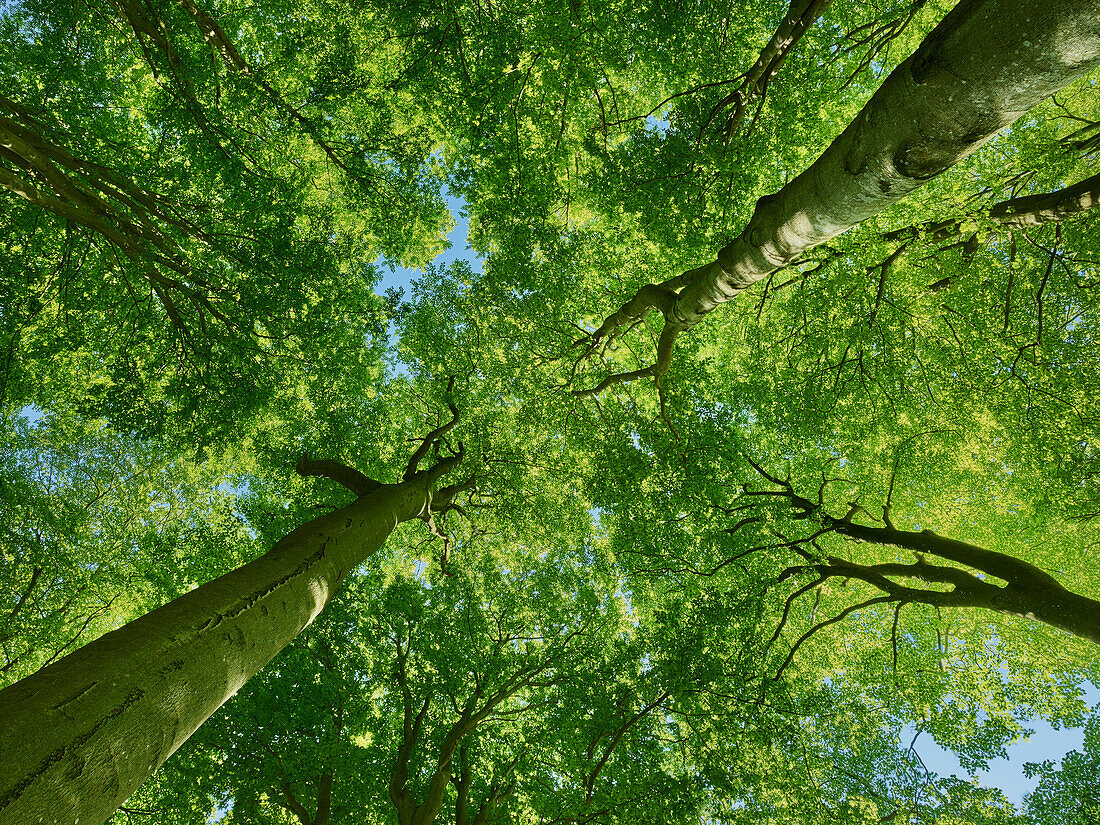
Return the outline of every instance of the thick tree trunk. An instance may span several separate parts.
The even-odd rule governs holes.
[[[775,194],[761,199],[745,229],[710,263],[640,291],[587,338],[593,347],[655,308],[666,317],[653,366],[607,378],[592,390],[576,391],[580,395],[592,394],[612,385],[649,376],[660,378],[668,369],[676,336],[701,322],[710,312],[778,269],[793,262],[810,249],[833,238],[893,204],[970,154],[1039,102],[1100,65],[1100,8],[1095,0],[961,0],[909,58],[896,69],[848,127],[809,168]]]
[[[1095,0],[1066,0],[1053,4],[1042,0],[962,0],[904,63],[896,69],[852,123],[811,167],[773,196],[761,199],[746,229],[678,295],[669,313],[677,326],[690,327],[723,302],[815,246],[825,242],[893,204],[979,148],[998,132],[1039,102],[1100,64],[1100,11]]]
[[[225,701],[312,621],[335,594],[344,576],[381,546],[396,524],[428,512],[434,483],[458,462],[448,458],[433,469],[413,474],[398,485],[382,485],[346,507],[305,524],[285,537],[267,554],[110,633],[0,693],[0,825],[32,825],[37,822],[100,824],[141,784]]]

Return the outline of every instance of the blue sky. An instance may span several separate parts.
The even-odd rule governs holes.
[[[1043,720],[1035,720],[1027,723],[1027,727],[1034,729],[1034,734],[1009,745],[1006,749],[1008,756],[990,761],[988,770],[977,773],[975,777],[981,785],[1002,790],[1007,798],[1019,806],[1024,796],[1035,788],[1039,778],[1029,778],[1024,775],[1023,765],[1028,762],[1039,762],[1049,759],[1059,760],[1068,752],[1082,747],[1084,739],[1084,728],[1066,728],[1057,730]],[[943,776],[954,775],[964,780],[972,778],[962,767],[954,754],[937,746],[930,736],[926,734],[917,739],[915,749],[928,769]],[[1100,689],[1087,681],[1082,686],[1085,701],[1095,714],[1100,708]]]
[[[455,222],[455,226],[447,236],[449,248],[435,258],[432,262],[437,266],[446,266],[457,260],[467,260],[475,272],[483,273],[483,263],[468,245],[468,221],[464,213],[466,204],[464,198],[452,196],[444,185],[443,191],[445,202]],[[382,294],[388,289],[395,287],[405,289],[411,280],[421,275],[422,271],[393,264],[380,257],[375,263],[382,277],[377,289],[378,294]]]

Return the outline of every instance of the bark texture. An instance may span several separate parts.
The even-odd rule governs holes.
[[[668,370],[675,336],[701,322],[710,312],[778,269],[796,261],[806,251],[833,238],[893,204],[967,156],[1039,102],[1100,65],[1100,8],[1094,0],[1067,0],[1055,4],[1041,0],[961,0],[912,55],[896,69],[848,127],[810,167],[776,194],[760,199],[746,228],[712,262],[657,285],[648,285],[587,338],[591,350],[652,309],[659,309],[666,318],[653,366],[608,378],[595,388],[577,394],[598,392],[613,384],[648,376],[659,378]]]
[[[1050,223],[1056,223],[1089,210],[1100,204],[1100,173],[1057,191],[1009,198],[992,205],[984,217],[996,228],[1013,231],[1031,229]],[[982,215],[969,218],[928,222],[891,231],[882,235],[884,241],[891,242],[919,239],[929,243],[940,243],[954,239],[974,230],[975,220]]]
[[[1100,203],[1100,174],[1096,174],[1074,185],[1055,192],[1024,196],[1000,202],[990,209],[990,219],[1008,229],[1026,229],[1040,226],[1046,223],[1061,221],[1068,217],[1088,210]]]
[[[969,155],[1036,104],[1100,64],[1100,10],[1094,0],[1070,0],[1055,4],[1034,1],[963,0],[889,78],[844,132],[812,166],[774,196],[762,199],[744,232],[720,252],[717,260],[679,294],[670,312],[680,326],[691,327],[720,304],[814,246],[823,243],[881,211]]]
[[[433,505],[433,490],[439,479],[462,459],[448,457],[429,470],[410,472],[399,485],[381,485],[342,509],[313,520],[290,533],[263,556],[106,635],[0,693],[0,825],[26,825],[41,822],[95,825],[103,821],[191,735],[203,722],[319,614],[338,589],[344,576],[381,546],[397,523],[424,515]]]

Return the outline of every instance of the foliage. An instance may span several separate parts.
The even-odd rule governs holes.
[[[1091,821],[1098,728],[1077,687],[1100,676],[1093,644],[1023,616],[925,603],[867,604],[880,591],[857,577],[812,583],[797,567],[839,558],[865,566],[911,563],[899,546],[851,542],[835,522],[934,532],[1032,564],[1084,599],[1099,600],[1097,210],[1022,228],[998,219],[997,202],[1070,187],[1093,172],[1100,101],[1090,77],[1039,105],[977,154],[897,205],[769,278],[683,337],[665,379],[580,399],[570,390],[646,363],[658,326],[646,321],[586,362],[575,344],[637,289],[699,265],[742,229],[758,199],[780,188],[824,150],[886,76],[948,11],[944,1],[824,5],[734,130],[718,115],[789,10],[785,2],[566,3],[258,2],[67,4],[30,0],[0,5],[0,131],[38,147],[0,149],[0,631],[2,684],[258,555],[298,525],[347,502],[348,492],[292,473],[299,454],[340,460],[385,483],[400,478],[412,439],[445,421],[449,402],[463,412],[447,443],[466,448],[458,507],[397,527],[385,551],[351,575],[329,609],[202,728],[112,821],[283,823],[461,822],[1082,823]],[[916,743],[932,740],[978,771],[1039,719],[1086,728],[1084,750],[1030,766],[1038,785],[1019,811],[1001,792],[927,769]],[[443,192],[460,198],[476,260],[434,265],[450,223]],[[422,267],[406,293],[377,294],[381,261]],[[817,504],[800,510],[776,481]]]

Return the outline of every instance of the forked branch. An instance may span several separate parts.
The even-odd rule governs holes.
[[[410,458],[403,476],[405,480],[409,480],[418,472],[420,464],[432,449],[438,449],[443,442],[444,436],[454,428],[459,422],[460,417],[458,409],[451,397],[455,380],[453,375],[449,380],[446,392],[446,402],[451,414],[451,420],[431,431],[422,439],[420,444]]]
[[[1100,644],[1100,601],[1066,589],[1057,579],[1034,565],[1016,557],[943,536],[928,530],[916,532],[897,529],[891,520],[894,479],[887,504],[883,507],[884,527],[857,523],[853,517],[864,510],[854,503],[842,518],[827,511],[822,488],[814,501],[797,493],[789,479],[781,479],[746,459],[775,489],[755,491],[745,485],[744,494],[757,501],[786,499],[797,520],[811,520],[820,527],[813,535],[776,547],[795,547],[806,563],[790,567],[776,577],[775,583],[812,574],[813,581],[796,589],[786,600],[772,643],[778,638],[789,618],[791,607],[801,596],[825,584],[829,579],[859,580],[884,594],[853,608],[846,608],[838,618],[816,623],[797,641],[796,648],[818,631],[862,607],[880,603],[904,604],[917,603],[938,607],[976,607],[1038,621]],[[912,563],[895,562],[863,563],[822,552],[816,541],[829,532],[860,543],[900,548],[912,552],[916,560]],[[925,559],[931,555],[952,564],[932,564]],[[814,552],[795,546],[813,543]],[[912,581],[932,586],[913,586]]]
[[[761,51],[753,66],[743,75],[737,88],[723,98],[714,106],[700,130],[700,137],[721,112],[732,106],[733,110],[725,119],[722,130],[726,140],[730,140],[740,127],[749,109],[755,107],[754,122],[764,104],[769,85],[779,73],[790,53],[810,28],[831,5],[832,0],[791,0],[788,10],[768,43]]]

